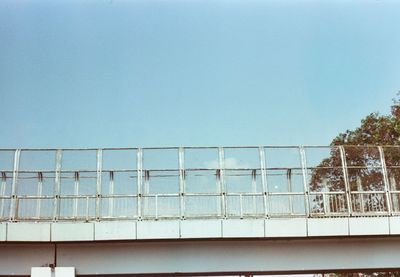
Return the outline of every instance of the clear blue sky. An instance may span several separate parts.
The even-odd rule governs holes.
[[[21,1],[1,0],[0,5],[0,147],[95,147],[205,145],[227,145],[328,144],[337,133],[358,126],[361,119],[373,110],[388,114],[392,99],[400,88],[400,1],[200,1],[133,1],[111,0],[75,1]]]

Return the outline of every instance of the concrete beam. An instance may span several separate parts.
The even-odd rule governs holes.
[[[47,263],[57,262],[57,267],[76,267],[76,276],[95,275],[115,275],[119,274],[134,275],[148,274],[183,275],[198,275],[258,273],[270,274],[275,273],[314,273],[318,272],[398,270],[400,257],[400,237],[376,237],[317,238],[291,239],[230,239],[196,240],[172,240],[113,242],[75,242],[57,244],[56,253],[52,244],[18,244],[14,243],[0,244],[0,275],[29,275],[31,266],[42,266]]]
[[[55,245],[48,243],[0,243],[0,275],[5,276],[20,275],[29,276],[31,273],[31,268],[36,267],[47,267],[55,262]]]
[[[78,274],[172,274],[176,273],[185,274],[212,274],[254,272],[264,273],[285,272],[316,272],[360,269],[358,270],[390,269],[399,268],[400,252],[400,238],[385,238],[371,237],[369,238],[315,239],[263,240],[250,239],[246,240],[206,240],[136,242],[117,243],[65,244],[59,245],[57,261],[59,266],[76,266]]]
[[[16,222],[0,223],[0,241],[15,242],[68,242],[91,241],[128,240],[175,239],[238,238],[290,238],[323,237],[388,235],[386,236],[400,235],[400,217],[372,217],[342,218],[292,218],[250,219],[228,219],[224,220],[216,219],[180,220],[119,221],[99,222],[56,222],[50,223]]]

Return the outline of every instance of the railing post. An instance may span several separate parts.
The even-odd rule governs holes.
[[[89,198],[90,200],[89,196],[86,196],[86,204],[85,208],[86,207],[85,211],[86,217],[86,221],[90,220],[89,219]]]
[[[344,180],[347,204],[348,208],[348,215],[351,216],[353,215],[352,207],[352,203],[351,194],[348,176],[347,165],[345,153],[345,150],[343,146],[339,146],[338,148],[339,148],[341,159],[343,176]]]
[[[252,188],[252,192],[253,194],[252,199],[254,211],[254,216],[258,215],[257,214],[257,195],[256,197],[257,189],[257,183],[256,176],[257,174],[256,169],[253,169],[251,172],[251,176],[252,182],[251,180]]]
[[[360,206],[360,211],[361,213],[365,213],[365,206],[364,199],[364,195],[363,193],[359,193],[358,196],[359,196]],[[357,188],[357,192],[363,192],[362,182],[360,176],[357,175],[356,178]],[[370,208],[368,208],[367,211],[368,212]],[[368,204],[368,201],[367,202]]]
[[[264,214],[267,219],[269,216],[269,202],[268,195],[269,197],[268,190],[269,192],[268,187],[266,171],[266,165],[265,150],[263,146],[260,146],[259,149],[260,166],[261,170],[261,178],[262,184],[263,196]]]
[[[311,214],[310,209],[309,188],[307,180],[308,180],[308,176],[306,158],[306,154],[303,146],[300,146],[299,149],[301,162],[302,174],[303,179],[304,195],[306,214],[306,216],[310,216]]]
[[[289,193],[291,193],[293,192],[292,179],[292,169],[289,168],[287,171],[287,188]],[[290,213],[292,216],[294,212],[293,209],[293,203],[292,194],[289,194],[289,207]]]
[[[221,211],[224,219],[225,218],[226,220],[227,216],[227,203],[225,185],[224,175],[225,173],[225,166],[224,149],[221,147],[218,148],[219,158],[219,186],[221,197]]]
[[[1,181],[0,196],[2,197],[1,201],[0,212],[0,218],[2,219],[4,215],[4,206],[5,198],[4,200],[5,195],[7,180],[7,176],[6,172],[2,172],[1,174],[2,176]]]
[[[114,192],[114,173],[115,172],[111,171],[109,173],[109,207],[108,216],[111,217],[113,216],[114,210],[114,200],[113,196]]]
[[[103,156],[103,151],[102,149],[98,149],[97,152],[97,158],[96,183],[96,209],[95,214],[96,220],[100,220],[101,213],[101,209],[102,183],[102,176]]]
[[[390,188],[392,204],[392,214],[397,213],[399,210],[399,195],[397,192],[397,186],[396,181],[393,175],[392,177],[391,175],[390,180]],[[393,191],[396,191],[394,194]]]
[[[17,214],[17,207],[18,209],[17,200],[17,184],[18,178],[19,166],[20,154],[21,150],[17,149],[16,148],[14,155],[13,175],[12,185],[11,192],[10,214],[10,216],[9,217],[11,221],[14,221]]]
[[[179,147],[178,151],[179,163],[179,183],[180,191],[179,195],[180,201],[180,215],[181,219],[184,219],[185,215],[185,177],[184,158],[184,149],[183,147]]]
[[[57,221],[59,217],[60,203],[59,204],[60,199],[61,183],[61,176],[62,156],[62,151],[63,150],[59,149],[56,152],[56,157],[55,176],[55,184],[54,193],[53,212],[53,221]]]
[[[155,197],[155,219],[158,220],[158,194],[156,194]]]
[[[78,171],[74,173],[74,195],[75,197],[73,199],[73,214],[72,214],[75,219],[78,215],[79,197],[78,199],[79,194],[80,180],[80,176]]]
[[[379,146],[378,148],[380,156],[381,165],[382,169],[383,181],[384,181],[385,193],[387,205],[387,210],[389,215],[391,215],[393,214],[392,210],[393,211],[392,207],[393,207],[392,201],[390,188],[388,176],[386,163],[384,153],[382,146]]]
[[[150,190],[149,191],[150,183],[149,185],[150,179],[150,170],[144,170],[144,186],[142,196],[142,206],[143,204],[142,217],[144,218],[146,214],[145,215],[146,210],[148,214],[149,212],[149,202],[150,198],[149,194]]]
[[[239,195],[240,211],[240,218],[243,219],[243,195],[241,192]]]
[[[137,213],[138,219],[141,219],[142,217],[142,193],[143,173],[143,150],[140,148],[138,148],[137,151]]]
[[[42,172],[38,172],[38,179],[37,196],[38,196],[36,210],[36,217],[39,218],[40,218],[41,210],[41,198],[43,191],[43,174]]]

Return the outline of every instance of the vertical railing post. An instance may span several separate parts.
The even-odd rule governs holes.
[[[311,215],[310,208],[310,198],[308,181],[308,177],[307,166],[306,155],[305,150],[303,146],[300,146],[299,148],[301,163],[302,173],[304,190],[304,194],[305,208],[306,216],[310,216]]]
[[[87,222],[89,219],[89,203],[90,197],[88,196],[86,196],[86,205],[85,214],[86,216],[85,217]]]
[[[227,218],[227,201],[226,197],[225,180],[224,176],[225,172],[225,166],[224,149],[221,147],[218,148],[219,158],[219,187],[221,198],[221,209],[223,217],[223,218]]]
[[[378,148],[380,156],[381,166],[382,173],[383,177],[385,192],[386,201],[387,205],[387,211],[389,215],[392,215],[393,207],[392,201],[390,188],[388,176],[387,169],[384,152],[382,146],[379,146]]]
[[[257,190],[257,182],[256,178],[257,174],[256,169],[253,169],[251,172],[251,176],[252,192],[253,194],[252,199],[254,211],[254,214],[252,215],[256,216],[257,214],[257,194],[256,196]]]
[[[243,219],[243,195],[241,192],[239,195],[240,212],[240,218]]]
[[[7,182],[7,176],[6,172],[2,172],[1,175],[1,181],[0,196],[2,197],[1,201],[0,210],[0,218],[3,219],[4,214],[4,210],[5,194]]]
[[[156,194],[155,197],[155,219],[158,220],[158,194]]]
[[[291,215],[293,215],[294,211],[293,210],[293,202],[292,195],[291,193],[293,192],[292,179],[292,169],[289,168],[287,171],[287,187],[289,194],[289,210]]]
[[[13,175],[11,193],[10,213],[9,217],[11,221],[14,221],[17,214],[17,211],[16,211],[18,207],[17,202],[17,184],[19,168],[20,152],[22,152],[18,149],[16,149],[14,155]]]
[[[399,210],[399,195],[397,192],[397,186],[396,181],[393,175],[392,177],[391,175],[390,180],[390,188],[392,203],[392,213],[397,213]]]
[[[151,206],[149,209],[149,202],[151,205],[150,199],[151,199],[149,195],[150,193],[150,188],[149,190],[150,184],[149,185],[150,179],[150,170],[144,170],[144,186],[142,196],[142,204],[143,206],[142,217],[145,217],[146,215],[146,210],[148,214],[149,213]]]
[[[78,217],[78,211],[79,199],[81,198],[78,198],[79,194],[80,180],[80,176],[78,171],[74,173],[74,190],[73,207],[73,214],[72,214],[75,219]]]
[[[114,173],[115,172],[111,171],[109,173],[109,205],[108,216],[111,217],[113,216],[114,210],[114,177]]]
[[[341,159],[342,169],[345,187],[346,197],[348,210],[348,214],[349,216],[353,215],[352,204],[351,194],[348,176],[347,163],[345,154],[345,150],[343,146],[339,146],[339,148]]]
[[[360,210],[361,213],[365,213],[365,207],[364,198],[364,194],[362,193],[358,193],[359,198]],[[363,189],[362,184],[361,177],[357,175],[356,178],[357,188],[357,192],[363,192]],[[367,212],[368,212],[370,208],[368,206]],[[368,201],[367,202],[368,204]]]
[[[102,176],[103,156],[103,150],[98,148],[97,153],[97,158],[96,181],[96,197],[95,216],[97,221],[99,221],[101,216],[101,209],[102,183]]]
[[[268,187],[266,169],[266,165],[265,150],[263,146],[260,146],[259,149],[259,155],[261,172],[261,176],[263,195],[264,215],[267,219],[269,216],[269,202],[268,195],[269,197],[268,190],[269,192]]]
[[[37,198],[36,215],[37,218],[40,218],[41,210],[41,205],[43,189],[43,174],[42,172],[38,172],[38,179],[37,194]]]
[[[329,192],[329,188],[328,188],[326,179],[323,179],[322,184],[323,188],[322,189],[322,197],[324,210],[324,214],[326,215],[331,213],[330,204],[330,200],[329,202],[330,197],[327,196],[327,192]]]
[[[141,219],[142,217],[142,197],[143,169],[143,150],[140,148],[138,148],[137,151],[137,213],[138,219]]]
[[[55,183],[54,192],[53,213],[53,221],[57,221],[59,217],[60,205],[60,201],[61,181],[61,176],[62,156],[62,151],[63,150],[59,149],[56,151],[56,155],[55,176]]]
[[[180,215],[181,219],[184,219],[185,215],[185,176],[184,157],[184,149],[183,147],[179,147],[178,151],[179,165],[179,186],[180,190],[179,194],[180,202]]]

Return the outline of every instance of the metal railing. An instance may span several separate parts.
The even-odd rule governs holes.
[[[49,221],[78,220],[87,221],[132,219],[137,220],[173,218],[179,219],[200,218],[249,218],[296,217],[375,216],[400,214],[400,146],[335,146],[331,147],[317,146],[261,146],[257,147],[185,147],[151,148],[63,149],[0,149],[0,221]]]

